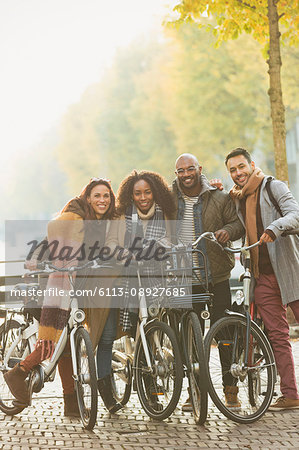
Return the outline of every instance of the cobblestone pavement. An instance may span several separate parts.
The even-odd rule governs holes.
[[[84,430],[79,419],[63,418],[63,401],[61,394],[60,380],[56,379],[53,383],[49,383],[33,402],[33,406],[28,408],[20,414],[12,418],[0,413],[0,423],[1,449],[25,450],[30,449],[84,449],[89,448],[102,449],[195,449],[199,448],[220,449],[226,448],[233,449],[264,449],[299,448],[299,410],[272,413],[268,411],[259,421],[249,425],[241,425],[233,422],[224,417],[210,402],[208,418],[204,426],[195,426],[191,413],[182,413],[181,408],[181,402],[186,399],[186,392],[183,392],[180,405],[171,417],[163,422],[155,422],[148,418],[141,408],[136,393],[132,394],[129,405],[117,415],[110,416],[100,403],[97,424],[92,432]],[[299,338],[292,343],[295,355],[297,380],[299,381]]]

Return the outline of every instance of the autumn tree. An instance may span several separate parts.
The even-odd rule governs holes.
[[[282,180],[288,180],[288,175],[285,140],[286,133],[285,122],[285,110],[282,96],[281,77],[281,64],[280,41],[292,45],[298,42],[299,38],[298,28],[299,24],[299,15],[298,0],[181,0],[173,9],[179,13],[179,18],[175,23],[180,24],[184,22],[196,22],[200,26],[207,26],[218,38],[218,43],[230,39],[235,39],[243,32],[249,33],[259,42],[264,45],[264,54],[267,54],[267,60],[270,85],[268,92],[270,100],[274,147],[276,176]],[[207,19],[212,17],[216,20],[217,26],[213,26]]]

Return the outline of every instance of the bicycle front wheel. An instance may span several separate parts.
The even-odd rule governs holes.
[[[158,420],[163,420],[171,415],[175,408],[179,400],[182,386],[183,374],[183,368],[179,348],[173,331],[167,324],[157,321],[153,321],[145,326],[145,335],[150,358],[151,368],[147,365],[144,348],[140,336],[137,342],[136,347],[134,365],[134,373],[139,400],[144,410],[149,417]]]
[[[247,338],[246,334],[247,328],[245,316],[229,316],[218,320],[211,328],[205,338],[205,346],[208,370],[209,393],[216,406],[226,417],[239,423],[251,423],[261,418],[268,408],[272,399],[276,372],[274,358],[270,344],[262,331],[255,323],[251,321],[249,335],[248,358],[247,365],[245,359],[245,351]],[[223,391],[229,392],[225,386],[233,387],[234,397],[233,402]]]
[[[208,406],[208,396],[206,379],[207,377],[207,366],[204,349],[202,331],[198,317],[194,311],[187,315],[186,332],[186,353],[187,357],[186,359],[188,371],[187,371],[189,383],[189,391],[193,409],[193,414],[196,424],[202,424],[206,421]]]
[[[81,420],[85,428],[89,430],[93,429],[96,421],[97,411],[97,400],[98,402],[96,372],[94,356],[92,346],[88,332],[83,327],[79,327],[76,332],[75,337],[75,346],[77,370],[77,376],[75,380],[75,385]]]
[[[14,404],[15,399],[11,393],[4,379],[4,374],[27,356],[28,352],[28,348],[27,341],[21,339],[20,334],[22,325],[16,320],[11,320],[6,323],[3,323],[0,328],[0,402],[0,410],[6,414],[11,416],[20,413],[24,408]],[[12,345],[14,345],[13,351],[12,349]]]
[[[112,370],[111,374],[112,382],[112,390],[114,398],[120,403],[124,406],[127,404],[130,398],[132,386],[132,364],[130,358],[125,356],[125,354],[117,350],[114,350],[112,356]]]

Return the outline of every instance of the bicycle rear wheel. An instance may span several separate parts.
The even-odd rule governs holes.
[[[206,356],[208,364],[208,371],[209,393],[216,406],[226,417],[239,423],[251,423],[261,418],[268,408],[271,402],[274,388],[276,370],[273,353],[270,344],[261,329],[252,321],[250,325],[248,361],[247,368],[245,363],[246,323],[245,317],[239,316],[229,316],[218,320],[210,329],[205,339]],[[224,386],[237,386],[239,404],[234,407],[226,402],[224,391]]]
[[[182,386],[183,374],[183,368],[179,348],[173,331],[167,324],[157,321],[148,323],[145,327],[145,336],[148,347],[152,370],[148,367],[142,342],[140,336],[137,342],[136,347],[134,365],[134,377],[136,381],[137,392],[141,405],[148,416],[157,420],[163,420],[171,415],[175,408],[179,400]]]
[[[208,396],[206,379],[207,377],[207,366],[204,349],[202,331],[198,317],[194,311],[187,315],[186,326],[186,335],[185,333],[186,351],[187,372],[189,383],[189,389],[193,410],[193,414],[196,424],[203,424],[206,420],[208,408]]]
[[[6,414],[11,416],[19,413],[26,408],[14,405],[15,399],[8,387],[4,379],[4,375],[8,370],[12,368],[28,354],[28,348],[27,341],[23,340],[18,336],[21,329],[22,324],[15,320],[11,320],[6,323],[3,323],[0,328],[0,346],[1,344],[0,353],[0,410]],[[8,359],[8,353],[12,347],[13,344],[15,344],[14,350],[10,353]]]
[[[97,410],[97,403],[98,399],[97,388],[96,372],[94,356],[90,339],[88,332],[83,327],[79,327],[76,332],[75,337],[76,365],[77,363],[77,377],[75,380],[75,385],[81,420],[85,429],[92,430],[96,422]]]

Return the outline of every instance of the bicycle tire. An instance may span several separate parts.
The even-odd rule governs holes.
[[[241,316],[228,316],[220,319],[212,326],[205,338],[205,347],[208,366],[208,373],[209,393],[216,407],[227,417],[235,422],[248,424],[260,419],[267,410],[272,399],[276,375],[274,356],[269,342],[260,328],[252,321],[250,327],[249,348],[248,369],[243,368],[246,331],[246,318]],[[240,403],[240,407],[233,408],[226,404],[223,392],[224,377],[231,377],[234,372],[234,381],[239,390],[238,394]],[[233,352],[235,357],[233,362]]]
[[[8,371],[7,366],[12,369],[16,363],[24,358],[24,354],[27,350],[26,344],[20,339],[20,345],[16,346],[16,347],[10,358],[6,367],[4,367],[4,361],[8,351],[12,344],[18,338],[15,332],[21,328],[22,324],[15,320],[11,320],[6,323],[7,324],[3,323],[0,327],[0,344],[5,344],[5,348],[0,348],[0,410],[7,415],[13,416],[19,413],[25,409],[25,407],[15,406],[13,403],[15,399],[11,393],[4,379],[4,374]]]
[[[189,392],[193,410],[194,419],[196,424],[201,425],[206,421],[208,409],[208,395],[206,379],[207,379],[207,364],[205,355],[202,331],[198,317],[195,312],[190,312],[187,317],[186,322],[186,330],[185,334],[186,350],[187,373],[189,384]]]
[[[183,367],[179,347],[173,330],[166,324],[158,321],[154,321],[147,324],[144,329],[152,366],[155,372],[151,373],[148,369],[141,337],[139,337],[136,346],[134,365],[134,378],[136,382],[137,393],[141,404],[146,414],[150,417],[156,420],[163,420],[169,417],[176,407],[180,397],[182,387],[183,375]]]
[[[81,420],[85,429],[92,430],[96,424],[98,396],[97,391],[97,384],[95,363],[91,340],[87,331],[81,326],[76,330],[75,337],[75,347],[77,371],[77,376],[75,380],[75,386]]]
[[[131,362],[129,358],[127,358],[125,363],[123,357],[119,356],[118,352],[114,351],[112,355],[112,369],[111,373],[112,383],[112,390],[114,398],[120,403],[124,406],[127,404],[130,398],[132,387],[132,366]]]

